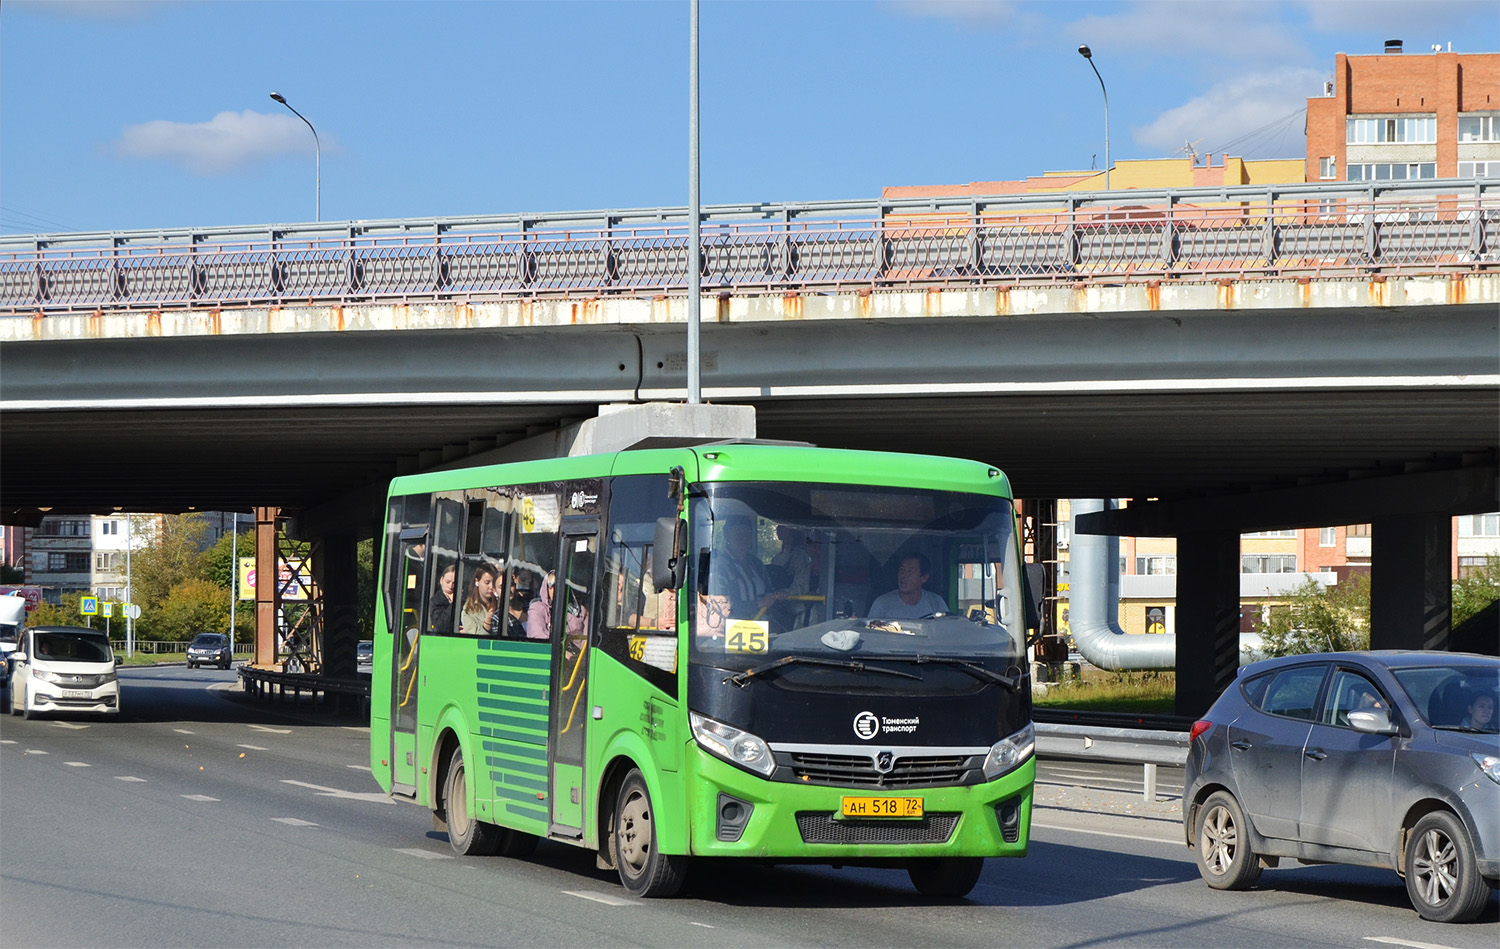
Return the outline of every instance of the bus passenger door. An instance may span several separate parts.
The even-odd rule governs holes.
[[[391,757],[393,793],[414,797],[416,791],[416,742],[420,638],[423,593],[426,588],[425,557],[428,533],[425,528],[403,530],[400,536],[400,586],[399,623],[393,628],[395,644],[392,660]]]
[[[599,518],[595,516],[566,516],[562,522],[562,551],[552,598],[552,632],[553,654],[549,743],[552,749],[550,769],[551,834],[576,838],[582,837],[585,787],[584,774],[586,724],[590,716],[586,698],[589,650],[588,641],[595,602],[595,574]]]

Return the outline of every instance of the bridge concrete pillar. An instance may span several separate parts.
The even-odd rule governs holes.
[[[1233,681],[1239,662],[1240,602],[1239,598],[1240,538],[1236,531],[1214,530],[1178,536],[1176,638],[1176,714],[1188,717],[1199,717]]]
[[[276,662],[278,622],[278,598],[279,588],[277,526],[279,507],[256,507],[255,512],[255,570],[256,574],[255,593],[255,639],[254,666],[268,668]]]
[[[357,538],[353,532],[325,535],[315,549],[313,572],[322,598],[322,658],[325,675],[337,678],[354,678],[357,670],[356,647],[358,639]]]
[[[1371,576],[1371,649],[1391,649],[1448,650],[1451,630],[1451,518],[1445,514],[1419,514],[1375,519],[1372,523]]]

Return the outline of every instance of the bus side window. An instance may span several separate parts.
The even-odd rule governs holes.
[[[464,523],[464,509],[462,492],[454,494],[437,495],[434,505],[434,524],[429,564],[430,570],[425,631],[440,635],[453,634],[455,613],[454,602],[457,586],[457,564]]]
[[[676,516],[676,503],[668,497],[667,475],[619,476],[611,481],[608,528],[604,553],[600,619],[595,634],[599,648],[671,695],[676,692],[678,614],[676,591],[655,589],[651,575],[652,550],[657,518]]]

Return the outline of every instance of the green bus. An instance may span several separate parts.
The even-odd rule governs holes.
[[[924,895],[962,897],[976,884],[985,858],[1027,853],[1035,766],[1025,628],[1034,622],[1009,484],[1001,470],[971,461],[748,441],[637,450],[411,475],[392,482],[384,533],[372,672],[371,766],[384,791],[427,807],[457,853],[525,856],[544,838],[594,850],[634,897],[673,895],[694,857],[901,868]]]

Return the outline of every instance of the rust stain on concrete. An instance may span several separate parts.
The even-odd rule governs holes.
[[[1297,278],[1299,298],[1299,305],[1304,308],[1310,307],[1312,303],[1311,284],[1311,278],[1307,276],[1302,276]]]
[[[161,310],[152,310],[147,314],[146,325],[147,334],[153,336],[162,336],[161,315]]]
[[[721,323],[728,323],[730,320],[730,306],[731,296],[727,293],[721,293],[717,296],[716,305],[716,320]]]
[[[341,332],[346,329],[345,308],[341,305],[336,305],[332,310],[330,324],[335,331]]]
[[[103,337],[102,314],[102,310],[96,309],[87,317],[87,327],[86,332],[89,338],[99,339]]]
[[[1149,280],[1146,285],[1148,305],[1149,310],[1154,311],[1159,311],[1161,307],[1161,284],[1159,280]]]
[[[943,290],[934,288],[926,290],[924,297],[923,311],[925,315],[934,316],[942,314],[942,302]]]
[[[1369,291],[1371,306],[1386,307],[1389,303],[1389,285],[1384,275],[1376,275],[1370,278]]]
[[[1453,305],[1458,305],[1466,302],[1467,290],[1467,282],[1462,274],[1453,273],[1449,275],[1447,302]]]
[[[224,334],[221,320],[222,312],[220,308],[214,307],[209,311],[208,316],[209,329],[211,334],[216,336]]]
[[[996,289],[995,315],[1006,316],[1011,314],[1011,292],[1012,288],[1008,286],[1003,286]]]
[[[1236,305],[1236,286],[1234,281],[1230,279],[1222,279],[1217,282],[1217,301],[1219,309],[1233,309]]]
[[[785,293],[783,297],[783,320],[802,320],[804,316],[802,295],[794,293]]]

